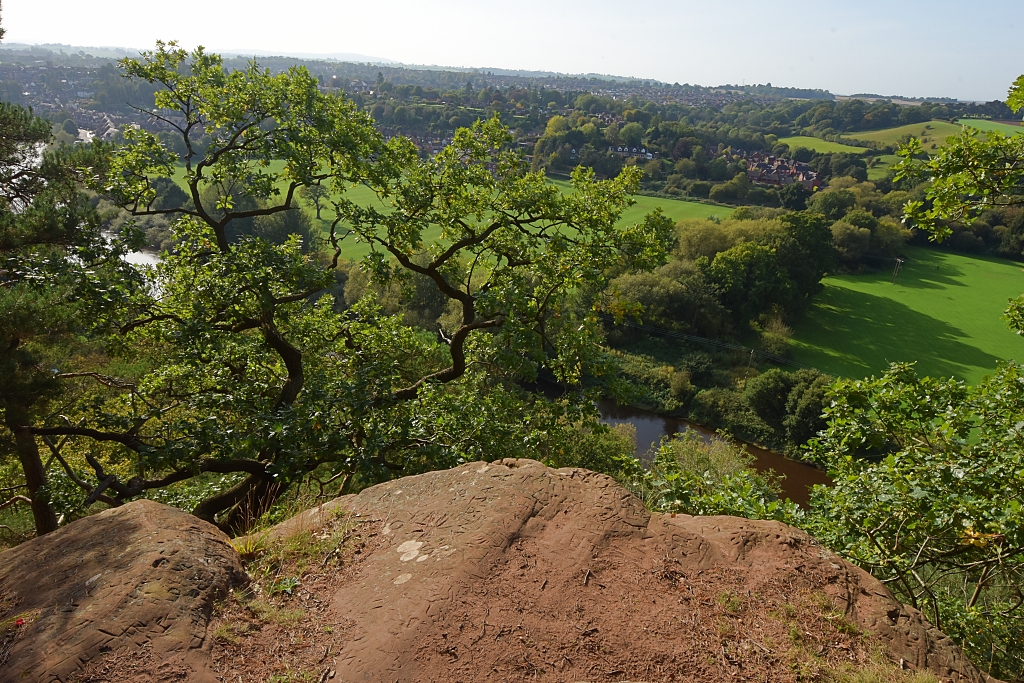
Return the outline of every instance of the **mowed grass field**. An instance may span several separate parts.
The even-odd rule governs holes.
[[[706,219],[712,217],[727,218],[736,208],[710,204],[638,195],[634,195],[636,203],[624,211],[620,220],[620,224],[629,224],[642,222],[645,216],[659,207],[663,213],[674,222],[689,219]],[[342,259],[353,260],[362,258],[369,253],[369,245],[349,239],[342,244]],[[357,203],[377,201],[376,196],[366,187],[357,187],[349,190],[349,196]],[[564,192],[568,192],[571,187],[567,181],[551,181]],[[435,239],[440,229],[433,229],[424,234],[424,239]],[[322,221],[324,231],[329,230],[329,222]]]
[[[646,215],[657,208],[661,208],[663,213],[674,222],[690,219],[706,219],[712,217],[727,218],[736,208],[719,205],[697,202],[639,195],[633,195],[637,203],[623,211],[620,222],[626,224],[641,222]],[[568,181],[560,180],[551,180],[552,184],[556,185],[564,193],[571,191],[571,185]]]
[[[844,153],[859,154],[867,151],[866,148],[823,140],[819,138],[807,136],[793,136],[778,139],[779,141],[788,145],[791,150],[802,147],[821,153]]]
[[[1024,270],[1019,263],[984,257],[971,257],[932,249],[911,248],[895,285],[891,283],[892,270],[871,275],[847,275],[825,278],[823,289],[806,315],[794,328],[793,358],[835,375],[857,378],[881,374],[890,362],[917,361],[917,371],[923,375],[954,377],[975,383],[995,369],[998,360],[1024,360],[1024,339],[1008,329],[1001,317],[1008,301],[1024,292]]]

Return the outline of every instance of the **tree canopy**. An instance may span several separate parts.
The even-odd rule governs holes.
[[[421,160],[407,138],[384,139],[368,117],[342,96],[321,93],[316,79],[300,67],[275,76],[255,64],[228,72],[218,56],[160,43],[155,51],[121,62],[125,75],[159,85],[153,115],[174,130],[180,155],[162,137],[138,128],[125,131],[126,142],[90,163],[89,186],[136,216],[173,215],[176,246],[149,274],[152,281],[118,308],[117,327],[105,342],[103,390],[79,391],[55,414],[41,415],[27,433],[50,440],[65,466],[52,486],[64,506],[122,502],[144,494],[191,501],[195,514],[228,527],[245,527],[295,482],[314,472],[319,481],[368,482],[485,456],[521,455],[543,447],[547,436],[589,417],[594,407],[581,395],[552,403],[521,388],[544,372],[569,386],[605,369],[599,324],[580,295],[598,289],[611,273],[661,264],[671,236],[671,223],[656,213],[635,225],[618,224],[639,179],[635,169],[603,182],[582,168],[573,175],[573,190],[565,195],[527,167],[497,119],[457,131],[454,142],[432,159]],[[347,244],[369,244],[362,267],[377,282],[399,284],[426,277],[447,304],[435,333],[408,327],[367,298],[342,311],[332,288]],[[322,186],[332,221],[310,250],[296,237],[278,243],[231,228],[239,222],[292,213],[300,190]],[[156,191],[181,164],[187,191],[177,202]],[[372,190],[378,201],[359,204],[347,194],[355,184]],[[209,139],[200,151],[193,143],[201,135]]]

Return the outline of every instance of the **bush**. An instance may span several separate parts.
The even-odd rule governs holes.
[[[856,204],[856,195],[850,189],[837,189],[833,190],[827,190],[817,193],[808,203],[808,209],[823,214],[828,220],[837,221],[844,217]]]
[[[825,392],[834,379],[815,370],[800,370],[793,373],[773,368],[748,381],[745,388],[744,397],[746,402],[754,412],[773,432],[773,438],[767,443],[792,455],[797,453],[799,449],[827,426],[823,417]]]
[[[684,406],[689,404],[696,392],[691,382],[690,373],[686,370],[672,372],[669,382],[670,390],[677,403]]]
[[[624,461],[633,458],[636,448],[636,428],[628,422],[612,426],[600,424],[589,427],[582,427],[569,433],[567,438],[557,439],[543,459],[544,463],[551,467],[578,467],[614,476],[622,470]]]
[[[865,254],[869,251],[871,243],[871,231],[867,228],[859,228],[845,221],[838,221],[832,225],[833,243],[842,261],[853,264],[859,262]]]
[[[698,392],[692,400],[689,417],[693,422],[712,429],[721,429],[742,439],[758,443],[770,443],[774,434],[770,427],[752,410],[740,393],[719,387]]]
[[[754,519],[772,519],[795,525],[802,518],[802,512],[795,503],[780,499],[781,491],[776,481],[758,473],[749,466],[753,459],[733,443],[717,438],[706,440],[697,432],[689,430],[670,439],[664,438],[649,470],[645,470],[635,459],[631,468],[622,470],[617,478],[653,511],[699,515],[728,515]]]
[[[704,181],[695,181],[688,187],[688,195],[699,198],[708,198],[712,188],[712,184]]]
[[[776,314],[769,317],[766,323],[761,327],[761,344],[764,351],[775,356],[784,357],[788,354],[793,330],[783,322],[780,316]]]
[[[825,409],[829,426],[813,444],[812,456],[827,466],[835,487],[815,487],[808,529],[825,543],[884,582],[900,600],[921,610],[936,627],[957,641],[969,658],[993,676],[1011,681],[1024,679],[1024,552],[1024,447],[1020,426],[1024,420],[1024,367],[1007,363],[973,389],[958,381],[917,377],[910,364],[895,364],[879,379],[841,381],[829,393]]]

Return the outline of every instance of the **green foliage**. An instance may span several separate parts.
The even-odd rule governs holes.
[[[713,337],[719,335],[727,329],[729,316],[719,298],[720,290],[703,271],[686,261],[677,260],[650,272],[624,274],[611,281],[605,295],[612,302],[606,307],[615,311],[617,306],[639,306],[640,319],[656,326],[684,331],[703,336]]]
[[[697,515],[729,515],[754,519],[773,519],[794,525],[802,519],[802,512],[793,502],[779,499],[780,489],[771,478],[756,473],[750,466],[751,458],[742,449],[723,439],[705,440],[699,433],[688,431],[662,440],[649,470],[645,469],[634,458],[631,468],[624,468],[618,476],[621,482],[636,494],[650,509],[661,512]]]
[[[788,274],[779,262],[776,250],[753,242],[744,242],[716,255],[710,264],[698,264],[720,291],[722,304],[733,313],[738,323],[752,319],[776,305],[785,308],[790,304],[794,295],[794,286]]]
[[[813,211],[823,214],[829,221],[836,221],[842,219],[856,204],[856,195],[848,189],[832,189],[816,193],[809,203],[809,208]]]
[[[600,290],[609,273],[656,267],[664,261],[672,224],[656,211],[638,223],[619,222],[640,180],[636,168],[605,182],[582,168],[573,173],[571,192],[562,191],[525,167],[507,129],[496,119],[456,131],[454,142],[434,158],[422,159],[404,137],[386,141],[349,100],[321,93],[316,79],[298,67],[276,76],[252,63],[242,70],[226,71],[219,56],[160,43],[156,51],[121,63],[128,76],[158,84],[157,111],[168,114],[184,147],[184,195],[167,190],[180,154],[144,130],[128,131],[127,142],[92,167],[93,188],[136,216],[174,216],[175,247],[150,274],[160,286],[139,290],[119,309],[119,328],[107,349],[129,373],[66,403],[63,410],[78,427],[52,417],[32,432],[62,439],[65,448],[83,456],[67,469],[95,498],[111,504],[177,486],[180,501],[194,495],[190,480],[207,484],[208,496],[194,507],[195,514],[229,528],[242,529],[310,473],[359,485],[478,459],[513,457],[554,449],[555,435],[593,427],[593,405],[585,392],[550,402],[519,387],[544,372],[571,386],[608,370],[599,323],[580,294]],[[310,227],[294,198],[308,187],[327,188],[324,204],[333,215],[324,244],[302,239]],[[368,253],[352,280],[347,310],[332,299],[342,244],[368,244]],[[430,302],[433,312],[420,322],[432,332],[415,329],[379,307],[396,290],[399,304]],[[376,202],[357,202],[346,192],[357,183],[374,193]],[[191,142],[200,129],[210,138],[200,152]]]
[[[1024,507],[1024,465],[1020,432],[1024,374],[1019,366],[1008,363],[974,389],[954,380],[919,379],[910,365],[895,364],[878,379],[839,382],[830,394],[825,410],[829,426],[812,445],[812,456],[827,466],[836,486],[814,490],[812,530],[823,541],[888,584],[901,600],[923,610],[932,622],[959,642],[972,660],[997,677],[1012,679],[1024,676],[1024,662],[1018,645],[1024,638]]]
[[[693,421],[700,425],[725,432],[738,438],[757,443],[770,443],[773,436],[771,429],[751,408],[741,393],[722,387],[715,387],[697,393],[692,402],[689,417]]]
[[[812,195],[811,191],[805,188],[802,183],[792,183],[782,189],[779,193],[780,204],[783,208],[795,211],[801,211],[807,209],[807,201]]]
[[[932,182],[926,191],[927,202],[915,199],[905,206],[905,221],[927,231],[939,242],[953,233],[948,223],[955,222],[971,223],[983,210],[1001,206],[1016,206],[1024,203],[1024,135],[1006,135],[999,131],[982,131],[964,128],[960,134],[947,140],[947,144],[933,156],[927,157],[920,141],[915,137],[897,151],[903,160],[897,168],[896,178],[916,181],[927,179]],[[1011,86],[1008,103],[1016,112],[1024,107],[1024,99],[1021,94],[1022,76]]]
[[[631,424],[624,423],[611,427],[604,424],[582,427],[563,426],[559,431],[559,437],[546,444],[544,462],[551,467],[578,467],[615,476],[633,460],[636,447],[636,430]]]
[[[1024,75],[1018,77],[1010,87],[1006,103],[1013,111],[1017,112],[1024,108]]]
[[[786,372],[777,368],[773,368],[747,381],[744,397],[748,405],[775,433],[771,445],[795,455],[797,451],[827,425],[823,417],[825,392],[834,379],[815,370],[799,370],[795,372]]]
[[[95,151],[60,147],[37,157],[40,146],[50,140],[50,125],[20,107],[0,103],[0,274],[0,416],[0,465],[19,464],[22,475],[4,483],[9,491],[25,490],[29,495],[37,533],[47,533],[58,525],[46,484],[46,474],[31,427],[38,417],[51,412],[52,402],[63,395],[63,379],[80,375],[81,338],[114,325],[112,312],[128,298],[141,279],[120,259],[138,235],[109,242],[101,234],[99,217],[80,189],[80,168],[96,161]]]

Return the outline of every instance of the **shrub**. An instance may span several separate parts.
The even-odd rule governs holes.
[[[827,466],[836,486],[815,488],[809,530],[826,544],[886,583],[898,599],[923,611],[932,623],[958,642],[970,659],[998,678],[1020,681],[1024,674],[1024,600],[1024,463],[1020,425],[1024,419],[1024,368],[1015,364],[1001,365],[993,376],[973,389],[958,381],[918,377],[910,364],[893,364],[881,378],[840,381],[829,393],[825,406],[829,426],[812,445],[812,456]]]
[[[622,471],[618,479],[654,511],[698,515],[729,515],[755,519],[773,519],[792,524],[803,518],[800,509],[792,502],[780,499],[780,489],[773,479],[759,474],[750,467],[752,458],[733,443],[718,438],[706,439],[692,429],[663,440],[650,469],[646,470],[634,459],[631,469]]]
[[[704,181],[696,181],[689,185],[688,194],[691,196],[701,198],[708,198],[712,188],[712,184]]]
[[[793,455],[810,439],[827,426],[822,416],[825,392],[833,381],[831,377],[814,370],[800,370],[796,372],[787,372],[777,368],[773,368],[748,381],[745,388],[744,397],[747,404],[754,412],[773,432],[773,439],[768,443]]]
[[[832,224],[833,243],[842,260],[849,263],[858,263],[870,247],[872,234],[868,228],[860,228],[842,220]]]
[[[714,429],[720,429],[743,439],[759,443],[770,443],[774,434],[769,426],[757,416],[740,393],[719,387],[697,392],[692,401],[689,416],[695,423]]]

